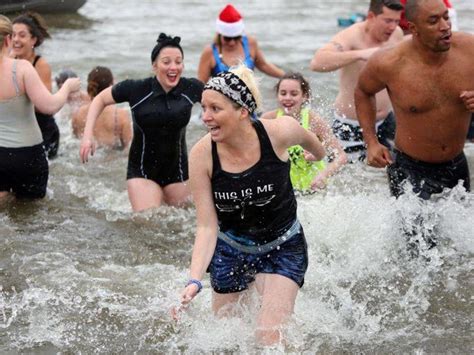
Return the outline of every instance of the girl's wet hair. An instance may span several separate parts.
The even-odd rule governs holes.
[[[311,99],[312,95],[312,91],[309,83],[307,80],[301,73],[297,72],[287,72],[281,77],[275,86],[275,90],[277,94],[278,94],[280,86],[283,80],[295,80],[299,82],[300,84],[303,95],[306,99],[306,104],[307,102],[308,104]]]
[[[12,34],[12,24],[9,18],[3,15],[0,15],[0,44],[3,44],[5,37]]]
[[[160,52],[163,48],[168,47],[172,47],[177,48],[180,50],[183,57],[184,59],[184,54],[182,48],[180,44],[181,38],[177,36],[173,37],[169,36],[164,33],[160,33],[160,34],[157,40],[157,43],[153,49],[151,55],[151,62],[153,63]]]
[[[34,46],[35,48],[40,46],[43,43],[44,39],[51,38],[50,34],[48,33],[46,23],[44,19],[38,14],[34,12],[28,12],[17,17],[13,20],[13,24],[23,24],[27,26],[32,36],[32,37],[36,38],[36,42]]]
[[[113,85],[113,75],[110,69],[106,67],[98,66],[91,70],[91,71],[88,75],[88,79],[87,91],[90,97],[93,98],[97,95],[103,90]]]

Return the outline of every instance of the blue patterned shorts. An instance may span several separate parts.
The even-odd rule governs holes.
[[[210,273],[211,285],[216,293],[228,293],[239,292],[247,289],[250,283],[254,281],[256,274],[261,273],[279,274],[292,280],[302,288],[304,281],[304,276],[308,266],[308,260],[307,245],[303,230],[300,226],[299,232],[290,239],[269,252],[258,254],[252,254],[240,251],[218,238],[214,254],[208,269]]]

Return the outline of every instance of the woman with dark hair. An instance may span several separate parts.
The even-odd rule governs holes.
[[[34,105],[39,109],[49,114],[57,112],[65,103],[69,94],[79,90],[80,82],[78,78],[67,79],[60,90],[52,96],[29,61],[9,58],[12,40],[12,22],[6,17],[0,14],[0,44],[1,48],[0,61],[0,200],[11,194],[18,198],[25,198],[32,199],[45,197],[49,173],[48,163],[42,143],[43,139],[34,114]]]
[[[132,137],[131,125],[128,110],[119,108],[115,105],[105,107],[99,117],[94,129],[94,138],[100,146],[122,149],[126,148],[130,142]],[[99,93],[113,85],[113,75],[110,69],[106,67],[96,66],[88,75],[87,93],[92,101]],[[72,117],[72,126],[74,135],[81,138],[83,135],[90,103],[90,101],[80,107],[76,113]]]
[[[151,54],[151,59],[154,76],[140,80],[125,80],[104,90],[94,98],[87,115],[87,121],[81,143],[80,156],[83,163],[87,162],[90,155],[94,154],[95,146],[93,130],[97,119],[106,106],[122,102],[128,102],[131,108],[133,124],[133,138],[130,149],[127,173],[127,186],[129,198],[134,211],[139,211],[154,207],[158,207],[163,203],[175,206],[183,206],[189,199],[190,193],[187,185],[188,175],[188,161],[186,143],[186,127],[190,120],[193,105],[201,99],[203,85],[199,80],[181,77],[184,67],[184,57],[180,42],[180,37],[171,37],[161,33]]]
[[[36,70],[47,89],[51,92],[52,88],[51,68],[47,61],[40,55],[36,54],[36,49],[43,43],[45,39],[51,38],[44,20],[39,14],[33,12],[29,12],[16,17],[13,21],[13,41],[12,54],[15,58],[28,60]],[[58,152],[60,135],[59,129],[53,116],[49,114],[42,112],[37,108],[35,108],[36,117],[43,136],[43,143],[47,152],[48,158],[55,158]]]

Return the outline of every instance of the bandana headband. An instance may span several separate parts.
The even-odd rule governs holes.
[[[257,106],[256,102],[249,88],[237,75],[231,72],[221,72],[210,79],[204,87],[204,91],[208,89],[217,91],[242,107],[248,110],[251,115],[252,115],[256,112]]]

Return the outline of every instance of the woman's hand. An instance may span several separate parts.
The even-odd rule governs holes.
[[[314,190],[321,190],[325,188],[327,184],[327,176],[321,172],[314,178],[311,184],[311,189]]]
[[[94,155],[96,149],[96,145],[94,140],[95,139],[84,136],[81,140],[80,150],[80,154],[81,162],[84,163],[88,162],[89,154],[92,156]]]
[[[63,86],[67,86],[66,87],[68,91],[68,94],[70,94],[74,92],[78,92],[80,90],[81,84],[80,79],[78,78],[69,78],[64,82]]]
[[[176,321],[179,319],[179,313],[184,311],[200,290],[198,286],[194,283],[189,283],[182,292],[181,294],[180,301],[180,305],[172,308],[171,313],[172,318]]]
[[[306,161],[317,161],[313,154],[312,154],[309,152],[305,150],[304,153],[304,157]]]

